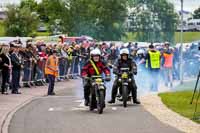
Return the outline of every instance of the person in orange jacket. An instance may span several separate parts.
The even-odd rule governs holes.
[[[173,85],[173,75],[172,77],[173,73],[172,75],[173,71],[173,61],[174,55],[173,50],[174,49],[170,48],[170,44],[171,43],[167,42],[165,44],[165,50],[163,54],[163,60],[164,58],[163,64],[165,79],[165,86],[168,87],[168,83],[170,83],[170,86],[172,89]]]
[[[45,75],[47,75],[48,83],[49,81],[48,91],[47,95],[55,95],[54,89],[55,79],[58,75],[58,64],[57,51],[55,50],[53,50],[51,54],[48,58],[46,62],[45,69]]]

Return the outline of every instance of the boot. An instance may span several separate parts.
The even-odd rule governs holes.
[[[84,104],[85,106],[89,106],[89,100],[85,100]]]
[[[136,88],[132,90],[133,102],[133,103],[138,104],[140,104],[140,102],[137,98],[137,89]]]
[[[91,101],[92,99],[90,107],[90,111],[92,111],[97,108],[97,103],[95,95],[92,95]]]
[[[115,103],[115,99],[111,99],[111,100],[107,102],[111,104]]]
[[[133,103],[137,104],[141,104],[141,102],[139,100],[135,99],[134,98]]]

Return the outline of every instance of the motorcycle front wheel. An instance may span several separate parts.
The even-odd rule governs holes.
[[[99,93],[98,104],[98,108],[97,106],[98,110],[98,113],[101,114],[103,113],[103,110],[105,106],[105,94],[104,90],[100,90]]]
[[[128,93],[128,87],[124,85],[123,87],[122,85],[122,91],[123,105],[125,107],[127,107]]]

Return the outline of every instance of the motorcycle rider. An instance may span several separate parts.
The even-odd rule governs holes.
[[[101,53],[99,49],[97,48],[93,50],[90,53],[90,58],[83,67],[81,71],[81,75],[83,78],[84,95],[85,102],[85,106],[88,106],[90,101],[89,102],[90,88],[92,87],[91,83],[86,79],[89,77],[101,75],[104,73],[105,75],[105,79],[106,81],[110,81],[110,70],[108,68],[101,59]],[[94,109],[95,107],[96,109],[96,105],[92,105]]]
[[[129,89],[131,90],[133,98],[133,103],[138,104],[140,104],[140,101],[137,100],[137,88],[133,75],[136,75],[137,73],[137,68],[136,64],[129,56],[129,50],[126,48],[124,48],[120,50],[120,57],[115,63],[113,68],[113,73],[117,75],[117,77],[114,82],[112,90],[111,99],[111,100],[107,102],[111,104],[114,103],[115,103],[115,99],[118,91],[118,89],[120,85],[118,81],[118,76],[120,76],[120,69],[123,68],[129,68],[129,77],[131,77],[131,82],[129,84]]]

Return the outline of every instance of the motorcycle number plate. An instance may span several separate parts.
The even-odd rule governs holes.
[[[128,86],[128,83],[123,83],[123,85]]]

